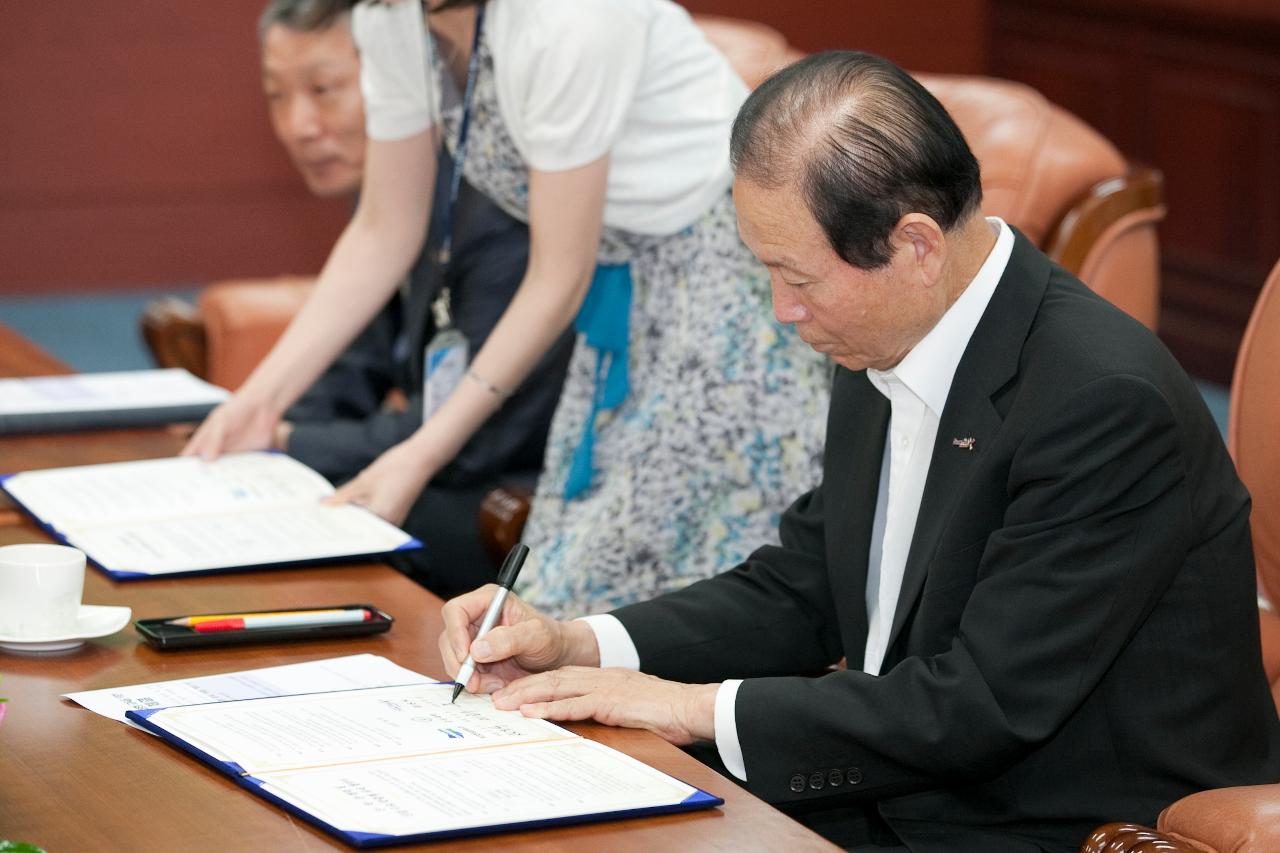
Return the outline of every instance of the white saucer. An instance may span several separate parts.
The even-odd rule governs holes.
[[[44,637],[32,638],[0,635],[0,648],[25,652],[46,652],[70,650],[79,646],[86,640],[116,633],[127,625],[132,615],[131,608],[126,606],[105,606],[81,605],[73,631]]]

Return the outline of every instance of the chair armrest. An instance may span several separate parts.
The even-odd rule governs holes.
[[[199,312],[194,305],[175,297],[165,297],[148,302],[140,319],[140,332],[157,365],[163,368],[184,368],[197,377],[207,378],[207,346],[204,325]]]
[[[1280,616],[1273,610],[1263,606],[1260,601],[1259,613],[1260,631],[1262,642],[1262,653],[1264,670],[1269,683],[1273,685],[1280,685]]]
[[[1126,175],[1101,181],[1092,187],[1066,211],[1045,242],[1046,252],[1063,267],[1078,275],[1094,244],[1114,223],[1135,212],[1144,211],[1149,215],[1143,222],[1155,222],[1163,219],[1166,211],[1163,205],[1163,176],[1159,171],[1146,167],[1132,165]]]
[[[1280,851],[1280,783],[1206,790],[1184,797],[1166,808],[1160,815],[1157,825],[1159,831],[1200,851]]]
[[[1155,225],[1164,218],[1166,210],[1163,204],[1163,177],[1158,171],[1144,167],[1131,167],[1126,175],[1100,181],[1072,204],[1050,232],[1044,244],[1048,255],[1099,293],[1152,329],[1156,327],[1159,305],[1159,259]]]
[[[1156,829],[1134,824],[1112,823],[1098,827],[1080,847],[1080,853],[1150,853],[1155,850],[1170,853],[1228,853],[1232,851],[1261,851],[1280,850],[1280,783],[1206,790],[1184,797],[1165,809],[1159,817]]]
[[[1119,822],[1106,824],[1095,829],[1080,847],[1080,853],[1170,853],[1207,853],[1204,849],[1193,846],[1156,830],[1137,824]]]
[[[508,552],[519,541],[531,508],[532,493],[529,489],[513,484],[507,484],[493,489],[483,498],[478,513],[481,543],[496,567],[500,566]]]

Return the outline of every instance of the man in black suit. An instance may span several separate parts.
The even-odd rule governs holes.
[[[1153,820],[1162,806],[1197,789],[1280,779],[1280,725],[1262,673],[1246,493],[1195,387],[1155,337],[1058,267],[1001,221],[982,217],[978,165],[943,107],[899,68],[874,56],[844,52],[813,56],[769,79],[745,104],[734,128],[735,197],[743,238],[772,272],[775,312],[836,362],[822,485],[797,501],[781,520],[781,546],[760,548],[743,565],[685,590],[588,620],[558,624],[512,600],[498,629],[470,642],[492,587],[446,604],[442,654],[451,673],[468,650],[489,668],[469,686],[494,692],[494,704],[533,715],[649,728],[678,744],[713,741],[724,766],[760,797],[802,813],[809,824],[856,849],[935,851],[1074,851],[1093,826],[1114,819]],[[848,667],[811,677],[844,658]]]
[[[350,479],[390,447],[408,438],[423,422],[423,351],[436,331],[432,308],[446,278],[438,257],[453,171],[452,159],[441,150],[431,223],[424,248],[401,290],[288,412],[276,431],[275,445],[338,483]],[[325,4],[314,0],[271,0],[259,22],[264,90],[274,131],[313,194],[328,198],[356,197],[361,186],[366,142],[359,59],[350,30],[349,15],[330,16]],[[455,595],[493,579],[495,569],[479,542],[477,512],[484,495],[498,484],[514,482],[531,488],[541,467],[547,435],[574,342],[568,331],[553,347],[517,391],[432,480],[402,526],[428,544],[426,549],[397,557],[406,571],[441,596]],[[453,216],[452,259],[448,272],[452,321],[467,340],[471,354],[478,351],[510,301],[526,270],[529,238],[527,226],[501,210],[463,180]]]

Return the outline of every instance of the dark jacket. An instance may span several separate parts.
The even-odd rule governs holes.
[[[751,791],[776,803],[871,802],[912,851],[1074,851],[1094,825],[1120,819],[1153,822],[1163,806],[1197,789],[1280,780],[1280,724],[1261,669],[1248,499],[1210,415],[1190,380],[1154,335],[1067,275],[1018,234],[1012,258],[959,364],[941,420],[881,676],[843,670],[818,678],[795,677],[839,661],[862,662],[868,624],[863,591],[889,405],[861,372],[837,371],[829,419],[823,484],[790,507],[781,524],[781,547],[764,547],[738,568],[667,597],[616,612],[634,639],[644,671],[688,682],[747,677],[737,696],[736,721]],[[971,451],[954,445],[953,438],[973,438]]]

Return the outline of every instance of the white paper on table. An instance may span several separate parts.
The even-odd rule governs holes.
[[[361,690],[323,695],[290,696],[246,702],[167,709],[154,717],[167,730],[218,759],[234,761],[243,771],[256,775],[263,772],[465,750],[552,739],[577,738],[571,732],[545,721],[494,708],[490,697],[463,693],[455,704],[452,700],[453,684],[422,684]]]
[[[80,549],[105,567],[152,575],[246,566],[264,566],[332,558],[339,555],[379,554],[394,551],[412,537],[360,507],[348,504],[329,506],[317,502],[308,505],[240,513],[169,519],[139,524],[61,529],[67,543]]]
[[[63,694],[63,698],[69,699],[96,713],[141,729],[125,717],[126,711],[193,705],[247,699],[418,683],[429,684],[437,680],[397,665],[381,656],[366,653],[356,655],[221,674]]]
[[[171,407],[208,404],[215,405],[230,396],[226,390],[199,379],[182,368],[159,369],[8,379],[0,379],[0,416],[51,413]]]
[[[326,479],[305,465],[283,454],[257,452],[226,455],[209,464],[192,456],[30,471],[11,476],[4,488],[41,521],[51,526],[66,542],[85,551],[96,563],[112,571],[155,575],[226,568],[262,566],[391,552],[413,542],[412,537],[360,506],[325,506],[320,500],[334,491]]]
[[[575,735],[567,739],[514,745],[495,750],[443,753],[376,762],[256,774],[265,790],[344,831],[401,835],[597,814],[677,804],[698,790],[624,754]]]
[[[5,488],[31,512],[61,530],[66,530],[144,520],[150,523],[165,519],[184,518],[215,512],[259,511],[304,503],[317,503],[334,489],[319,473],[283,454],[255,452],[224,455],[211,464],[196,457],[175,457],[22,472],[8,479]]]

